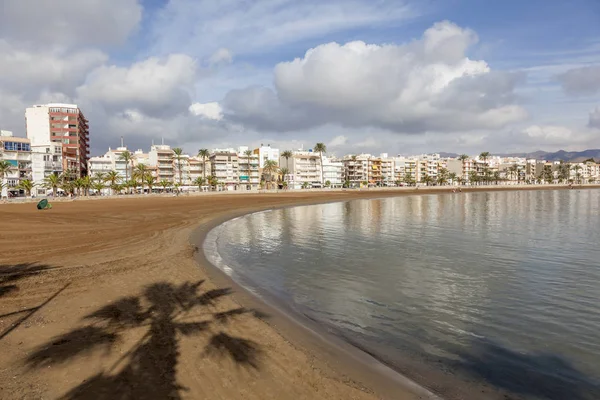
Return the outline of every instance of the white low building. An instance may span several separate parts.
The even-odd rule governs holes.
[[[18,187],[22,180],[32,180],[32,156],[30,143],[29,139],[17,137],[15,137],[11,131],[0,131],[0,160],[8,162],[11,166],[9,170],[5,175],[2,183],[4,184],[1,193],[2,198],[8,197],[10,191],[10,196],[17,196],[25,194]],[[34,189],[33,194],[37,194]]]

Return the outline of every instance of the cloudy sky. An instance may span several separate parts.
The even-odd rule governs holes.
[[[122,135],[128,147],[148,149],[153,140],[181,147],[193,154],[200,148],[268,144],[284,149],[311,147],[316,141],[327,143],[330,152],[339,155],[354,152],[404,154],[439,151],[466,153],[600,148],[600,0],[515,0],[493,1],[469,0],[133,0],[0,0],[0,128],[25,136],[24,111],[28,105],[50,102],[76,102],[90,120],[92,155],[117,146]]]

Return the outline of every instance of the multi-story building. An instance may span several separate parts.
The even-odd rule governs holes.
[[[282,165],[289,169],[288,182],[288,188],[293,189],[299,189],[307,187],[322,187],[321,164],[321,158],[319,154],[311,151],[312,150],[298,150],[292,152],[292,157],[286,160],[283,156],[280,160],[280,165]]]
[[[26,109],[26,126],[27,136],[30,140],[32,148],[41,149],[47,149],[57,144],[61,144],[60,162],[62,171],[69,171],[77,177],[88,175],[89,143],[89,128],[88,121],[77,105],[73,104],[52,103],[44,105],[35,105]],[[46,169],[34,172],[34,176],[43,176],[49,171]],[[36,149],[36,153],[45,153]],[[53,156],[58,154],[53,152]],[[37,185],[41,183],[36,181]]]
[[[279,149],[271,148],[271,145],[269,144],[265,147],[262,143],[261,146],[253,151],[258,156],[259,164],[260,169],[264,168],[265,163],[267,160],[276,161],[279,166],[280,158],[280,153]]]
[[[171,183],[175,183],[177,182],[175,174],[174,159],[174,153],[170,146],[162,144],[160,145],[152,145],[148,154],[149,165],[156,169],[156,177],[159,182],[164,180]]]
[[[15,137],[11,131],[0,131],[0,160],[8,162],[12,166],[7,173],[5,173],[1,195],[2,198],[8,197],[9,193],[13,196],[22,195],[24,192],[18,187],[22,180],[32,180],[32,154],[29,140],[25,138]],[[43,188],[41,188],[43,194],[45,193]]]
[[[426,176],[430,177],[433,182],[437,180],[441,159],[439,154],[424,154],[417,157],[417,182],[424,182]]]
[[[383,186],[396,186],[396,182],[400,179],[397,179],[395,172],[395,164],[396,158],[390,157],[387,153],[383,153],[380,155],[381,165],[381,182]]]
[[[342,161],[334,158],[323,156],[323,183],[327,186],[334,188],[339,188],[343,186],[344,180],[344,165]]]
[[[214,149],[210,157],[210,160],[212,173],[211,175],[215,177],[219,185],[225,186],[229,190],[236,190],[238,187],[240,182],[239,175],[238,153],[233,149]]]
[[[260,185],[260,164],[259,160],[260,156],[253,151],[251,155],[246,154],[248,147],[243,146],[238,149],[239,171],[239,178],[241,187],[247,189],[247,190],[258,189]]]

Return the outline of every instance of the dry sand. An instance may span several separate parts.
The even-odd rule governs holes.
[[[44,399],[67,398],[96,399],[366,399],[381,398],[410,399],[421,398],[412,391],[365,372],[346,358],[337,360],[335,354],[322,355],[319,349],[285,335],[262,309],[250,308],[237,287],[226,280],[209,278],[211,267],[195,261],[196,246],[190,243],[190,236],[196,230],[200,234],[218,221],[246,212],[280,206],[393,195],[397,192],[348,192],[233,195],[56,202],[52,210],[38,211],[33,204],[0,205],[0,399]],[[429,192],[420,188],[419,195]]]

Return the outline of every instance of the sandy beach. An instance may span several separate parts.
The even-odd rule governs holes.
[[[425,397],[381,374],[366,372],[360,362],[350,363],[336,352],[319,351],[318,342],[299,338],[306,335],[294,328],[279,326],[283,323],[226,278],[215,273],[197,254],[199,248],[193,244],[215,224],[237,215],[268,208],[333,201],[412,194],[414,190],[397,191],[353,191],[139,198],[122,198],[99,201],[55,202],[53,210],[39,211],[31,204],[0,204],[0,399],[53,399],[57,398],[114,399],[118,398],[263,399],[413,399]],[[417,194],[437,192],[421,188]]]

